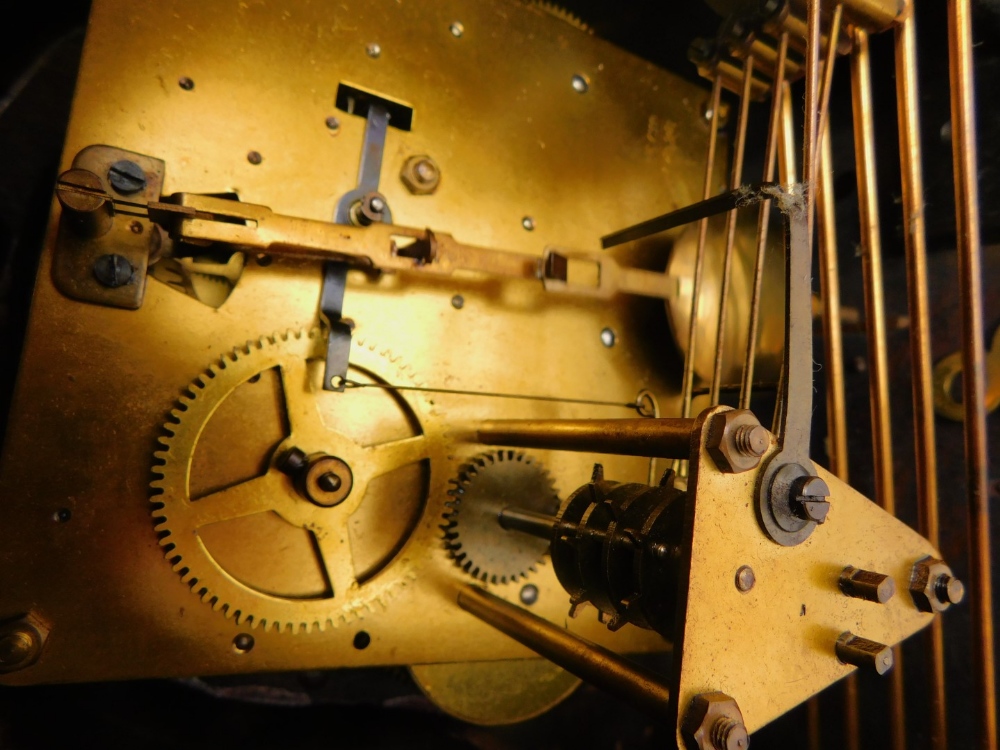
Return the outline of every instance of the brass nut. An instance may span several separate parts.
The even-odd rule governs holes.
[[[26,615],[6,622],[0,626],[0,673],[13,672],[29,666],[38,659],[50,630],[49,626],[32,612]]]
[[[715,415],[710,421],[707,449],[719,468],[725,473],[741,473],[755,468],[759,465],[761,457],[765,454],[770,446],[770,433],[749,410],[732,410]]]
[[[914,603],[919,610],[930,613],[943,612],[953,604],[959,604],[964,599],[964,586],[960,580],[956,578],[948,565],[942,560],[928,556],[916,562],[911,573],[910,590]]]
[[[441,170],[431,157],[424,155],[417,155],[407,159],[402,169],[400,177],[403,182],[411,193],[417,195],[426,195],[434,193],[439,185],[441,177]]]
[[[749,745],[749,739],[738,704],[731,696],[720,692],[697,694],[692,700],[684,717],[682,731],[690,750],[746,750]]]

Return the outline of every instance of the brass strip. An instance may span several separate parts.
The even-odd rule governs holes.
[[[598,645],[579,637],[480,588],[470,585],[458,590],[457,601],[459,607],[575,675],[657,717],[662,717],[667,710],[671,692],[659,676]]]
[[[917,493],[921,532],[935,547],[939,547],[939,526],[936,445],[934,419],[930,311],[928,295],[927,256],[925,225],[915,21],[911,5],[895,29],[896,82],[906,254],[908,301],[910,320],[911,367],[913,379],[914,429]],[[940,617],[935,619],[926,637],[928,667],[930,674],[930,718],[932,747],[936,750],[945,750],[947,743],[943,634]]]
[[[700,299],[708,226],[708,218],[703,218],[700,223],[693,281],[688,341],[688,350],[685,357],[682,384],[682,417],[691,417],[695,357],[698,334],[698,303]],[[712,188],[717,142],[722,81],[717,76],[713,83],[710,105],[711,112],[703,194],[703,200],[709,199],[713,192]]]
[[[895,515],[888,363],[876,176],[876,167],[870,61],[868,35],[863,29],[855,28],[851,71],[855,145],[857,168],[864,282],[866,325],[870,371],[869,379],[872,420],[876,499],[887,512]],[[893,750],[905,750],[905,712],[903,700],[903,671],[899,651],[895,648],[896,665],[889,675],[890,689],[890,729]]]
[[[848,448],[847,441],[845,384],[838,258],[832,160],[832,146],[828,131],[821,137],[817,209],[819,248],[820,284],[823,307],[823,325],[825,350],[824,365],[827,382],[827,414],[829,445],[830,471],[846,482],[848,478]]]
[[[689,457],[692,432],[695,428],[695,420],[691,418],[633,418],[629,419],[531,420],[487,420],[477,426],[476,437],[479,442],[492,445],[601,453],[619,455],[683,459]]]
[[[817,137],[821,140],[826,137],[829,114],[829,102],[836,57],[836,48],[827,43],[826,56],[823,64],[818,123],[818,133]],[[837,3],[831,23],[831,28],[838,33],[841,25],[843,5]],[[818,151],[814,150],[813,165],[818,157]]]
[[[797,182],[797,166],[796,143],[793,105],[790,84],[786,82],[783,84],[781,134],[779,146],[779,182],[783,185],[787,186]]]
[[[716,339],[716,346],[712,380],[710,392],[710,403],[715,405],[719,402],[725,341],[724,337],[729,290],[731,285],[732,261],[734,252],[738,210],[733,208],[727,215],[725,250],[720,292]],[[749,54],[744,61],[742,90],[740,98],[740,109],[738,117],[736,141],[731,174],[730,189],[735,190],[741,186],[745,150],[751,88],[755,58]]]
[[[761,292],[771,207],[771,201],[764,201],[759,208],[756,244],[756,254],[748,330],[747,347],[740,393],[739,408],[749,410],[752,392],[759,321]],[[782,125],[782,97],[784,89],[785,67],[787,59],[788,33],[781,33],[777,52],[776,73],[773,86],[770,118],[764,158],[765,167],[763,178],[765,182],[773,182],[777,157],[779,136]]]
[[[952,135],[962,330],[963,391],[967,481],[969,500],[969,540],[975,688],[979,742],[982,748],[997,748],[996,695],[989,510],[987,485],[988,457],[985,402],[986,372],[984,345],[981,248],[980,241],[977,157],[971,4],[968,0],[948,0]]]

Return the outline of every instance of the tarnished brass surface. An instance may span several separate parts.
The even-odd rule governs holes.
[[[411,667],[410,672],[420,688],[429,699],[448,713],[473,723],[493,725],[513,723],[526,720],[545,712],[569,696],[582,681],[546,659],[522,659],[499,662],[419,665]]]
[[[844,631],[892,646],[930,623],[932,617],[919,611],[908,596],[895,596],[883,605],[852,598],[840,591],[839,578],[847,564],[891,575],[898,590],[907,591],[913,564],[926,555],[935,555],[932,546],[918,534],[822,468],[818,473],[831,489],[829,518],[807,540],[792,548],[771,542],[757,523],[752,504],[757,472],[727,475],[717,468],[707,449],[708,430],[703,430],[689,485],[694,491],[694,513],[689,510],[691,563],[686,587],[686,605],[682,639],[675,644],[677,704],[683,706],[710,686],[735,698],[750,733],[855,669],[835,659],[836,641]],[[733,584],[735,574],[743,564],[752,566],[756,581],[746,593]],[[714,410],[704,413],[698,420],[706,423]],[[771,454],[778,448],[773,440]]]
[[[317,392],[318,364],[261,360],[260,380],[233,389],[210,416],[191,407],[179,420],[207,420],[177,477],[187,476],[191,510],[232,484],[263,474],[276,484],[270,511],[198,529],[186,525],[188,555],[202,558],[183,578],[165,558],[150,515],[151,468],[171,412],[210,365],[250,340],[315,328],[322,270],[312,261],[252,256],[230,295],[216,309],[151,278],[139,310],[128,311],[70,300],[52,286],[57,208],[43,252],[0,476],[0,617],[32,610],[52,625],[38,662],[2,677],[6,684],[364,665],[516,659],[531,652],[456,609],[452,590],[466,575],[448,558],[438,528],[445,498],[444,481],[482,447],[449,437],[446,426],[492,418],[627,418],[627,408],[445,394],[378,394],[373,425],[346,404],[361,394]],[[108,144],[165,160],[164,192],[237,192],[242,200],[290,216],[329,221],[339,196],[354,188],[364,121],[334,108],[338,82],[349,82],[414,107],[412,130],[389,130],[380,188],[400,226],[439,228],[460,242],[537,256],[556,244],[597,254],[602,233],[696,201],[709,127],[700,114],[708,93],[534,9],[511,2],[360,3],[277,6],[183,2],[138,6],[119,0],[95,1],[62,166],[89,144]],[[665,415],[679,412],[675,380],[657,368],[667,326],[653,318],[659,337],[643,338],[634,327],[649,303],[622,297],[615,304],[546,293],[537,281],[485,279],[468,273],[436,280],[403,273],[374,277],[350,273],[343,315],[353,321],[358,378],[442,388],[632,402],[641,388],[653,390]],[[270,467],[285,439],[281,414],[310,408],[308,448],[336,455],[419,434],[427,447],[427,485],[412,464],[382,478],[361,458],[350,497],[331,509],[308,503]],[[661,637],[629,628],[612,635],[593,617],[571,620],[569,629],[620,652],[663,649]],[[577,486],[589,476],[594,455],[536,451],[559,487]],[[549,566],[529,578],[540,590],[532,612],[563,625],[567,601]],[[441,170],[434,195],[414,195],[398,177],[412,155],[430,155]],[[316,549],[300,545],[310,531],[341,561],[349,547],[353,575],[340,574],[340,588],[357,592],[341,602]],[[675,233],[606,255],[624,266],[640,256],[663,269]],[[233,648],[255,608],[271,621],[309,627],[295,635],[256,624],[252,651]],[[616,480],[646,481],[648,460],[611,456],[599,458]],[[500,597],[516,600],[520,585],[490,587]],[[351,645],[359,629],[372,638],[365,650]],[[200,600],[200,588],[221,593],[213,606]],[[585,94],[571,86],[574,74],[587,77]],[[283,382],[281,367],[297,367],[298,377]],[[612,348],[600,341],[605,327],[616,333]],[[465,28],[458,39],[448,29],[458,19]],[[382,49],[377,59],[365,53],[373,41]],[[335,131],[324,124],[334,114],[341,122]]]

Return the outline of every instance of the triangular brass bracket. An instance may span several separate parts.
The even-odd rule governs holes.
[[[884,644],[896,644],[930,623],[932,615],[919,611],[908,591],[914,563],[926,556],[941,557],[930,542],[822,468],[817,473],[831,487],[828,521],[796,547],[776,545],[759,526],[754,507],[759,470],[735,474],[721,472],[707,450],[710,417],[729,408],[716,406],[700,415],[693,441],[683,556],[690,566],[681,571],[672,691],[679,747],[684,747],[680,726],[684,712],[694,696],[719,690],[737,700],[748,731],[754,731],[856,669],[838,660],[835,650],[838,638],[846,632]],[[837,582],[848,565],[889,575],[895,580],[896,594],[883,605],[843,594]],[[753,569],[754,584],[743,593],[735,577],[744,565]],[[761,466],[780,449],[774,438]]]

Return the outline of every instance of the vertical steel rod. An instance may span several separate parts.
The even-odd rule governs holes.
[[[802,169],[807,213],[809,244],[811,257],[815,196],[815,157],[818,128],[819,102],[819,85],[821,33],[820,0],[808,0],[807,13],[807,44],[805,64],[805,109]]]
[[[872,417],[876,496],[879,503],[888,513],[895,514],[895,506],[889,394],[889,380],[877,191],[872,91],[868,35],[863,29],[855,28],[851,70],[852,74],[852,96],[860,214],[864,281],[866,329],[870,367],[870,394]],[[898,647],[895,667],[889,674],[890,690],[890,725],[893,750],[905,750],[905,713],[903,695],[903,670]]]
[[[975,688],[973,692],[976,703],[979,747],[997,748],[997,729],[989,510],[987,488],[988,458],[985,401],[985,366],[982,277],[979,214],[971,4],[968,0],[948,0],[952,136],[962,331],[963,393],[966,463],[969,503],[968,515]]]
[[[910,319],[911,368],[913,380],[914,430],[918,506],[921,532],[933,546],[939,547],[938,495],[935,428],[934,424],[931,337],[928,286],[918,79],[914,6],[910,2],[895,30],[896,83],[907,271],[908,304]],[[947,746],[943,631],[941,618],[935,618],[926,635],[928,668],[930,677],[930,716],[931,742],[934,750],[945,750]]]
[[[708,226],[708,218],[700,220],[695,266],[693,279],[687,353],[685,358],[682,385],[682,416],[686,418],[691,416],[694,373],[698,327],[698,308],[701,290]],[[703,199],[707,200],[713,193],[713,180],[717,141],[722,82],[717,75],[713,82],[710,104],[709,140],[707,149]]]
[[[725,248],[720,292],[714,364],[710,393],[710,404],[718,404],[720,396],[725,338],[725,328],[737,223],[738,210],[732,209],[727,215]],[[731,190],[737,189],[742,184],[742,174],[745,152],[746,136],[754,63],[754,55],[747,55],[744,61],[743,80],[730,185]]]
[[[762,202],[759,210],[756,243],[756,254],[748,329],[747,347],[740,392],[739,409],[749,409],[752,392],[760,308],[760,300],[771,209],[771,200]],[[780,35],[772,94],[771,110],[764,159],[765,164],[763,182],[773,182],[776,166],[778,145],[782,124],[782,97],[784,89],[785,65],[787,58],[788,34],[785,32]]]

